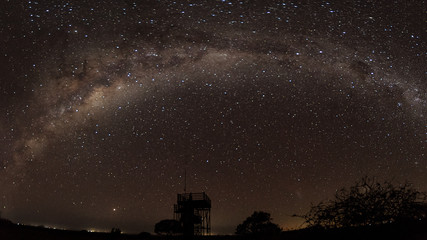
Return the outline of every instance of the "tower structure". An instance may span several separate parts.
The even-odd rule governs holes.
[[[184,236],[204,235],[208,235],[210,233],[211,229],[210,219],[211,201],[205,192],[200,193],[189,193],[177,194],[177,204],[174,205],[174,218],[182,224]]]

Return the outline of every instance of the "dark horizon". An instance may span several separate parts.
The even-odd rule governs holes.
[[[18,2],[6,1],[2,4],[0,55],[0,209],[2,217],[27,224],[83,229],[89,227],[108,229],[115,227],[132,232],[152,232],[156,221],[172,218],[176,194],[183,191],[186,171],[187,192],[207,192],[212,201],[212,231],[220,233],[233,233],[236,226],[254,211],[267,211],[282,228],[297,228],[303,221],[291,216],[307,213],[311,205],[331,198],[338,189],[349,186],[364,175],[374,176],[380,181],[411,182],[416,190],[427,191],[426,124],[427,105],[425,17],[423,1],[396,2],[383,0],[361,2],[345,1],[237,1],[233,0],[173,1],[39,1]]]

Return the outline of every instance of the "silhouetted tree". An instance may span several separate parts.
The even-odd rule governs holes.
[[[114,240],[119,239],[121,234],[121,230],[118,228],[113,228],[112,227],[111,232],[109,239]]]
[[[243,223],[238,225],[236,229],[236,234],[241,235],[252,235],[259,236],[278,235],[280,234],[282,230],[281,229],[278,225],[271,222],[272,218],[270,217],[270,213],[268,213],[261,211],[255,211],[251,216],[246,219]]]
[[[308,227],[332,228],[347,227],[352,227],[378,225],[387,223],[398,222],[426,218],[427,211],[425,206],[426,194],[416,190],[408,183],[402,184],[395,186],[390,182],[378,183],[373,178],[364,177],[348,189],[343,188],[335,193],[335,199],[327,202],[322,202],[317,205],[311,207],[311,210],[307,214],[303,216]]]
[[[168,219],[166,220],[162,220],[155,225],[155,233],[162,235],[171,235],[181,233],[183,232],[183,229],[180,222],[176,220],[172,220]]]
[[[13,225],[14,225],[10,220],[1,218],[1,215],[0,218],[0,226]]]
[[[111,234],[116,235],[120,235],[121,234],[121,230],[118,228],[112,228],[111,233]]]
[[[138,234],[138,237],[143,239],[148,238],[152,237],[150,236],[152,235],[148,232],[142,232]]]

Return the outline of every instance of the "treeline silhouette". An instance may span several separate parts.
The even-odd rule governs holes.
[[[306,214],[297,216],[304,219],[304,224],[302,229],[290,231],[283,231],[272,219],[270,213],[262,211],[256,211],[236,226],[235,235],[231,236],[194,236],[192,239],[253,239],[373,239],[401,240],[414,239],[427,239],[427,194],[417,190],[408,183],[394,185],[391,181],[378,182],[374,178],[364,177],[348,188],[344,188],[336,192],[334,199],[313,205]],[[176,220],[163,220],[157,223],[154,230],[157,236],[146,232],[136,235],[123,234],[119,228],[113,228],[110,233],[90,233],[86,231],[73,231],[57,230],[19,225],[15,224],[8,220],[0,218],[0,239],[43,239],[47,240],[54,239],[118,239],[133,239],[137,240],[150,239],[188,239],[183,233],[182,224]]]

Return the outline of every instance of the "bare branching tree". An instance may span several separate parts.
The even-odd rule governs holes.
[[[353,186],[348,189],[344,188],[336,192],[335,199],[327,202],[322,202],[317,205],[313,206],[307,214],[302,216],[309,227],[331,228],[350,227],[378,225],[382,224],[412,220],[423,219],[427,217],[426,200],[426,193],[415,190],[409,183],[402,184],[395,186],[390,182],[378,183],[374,178],[364,177]]]

